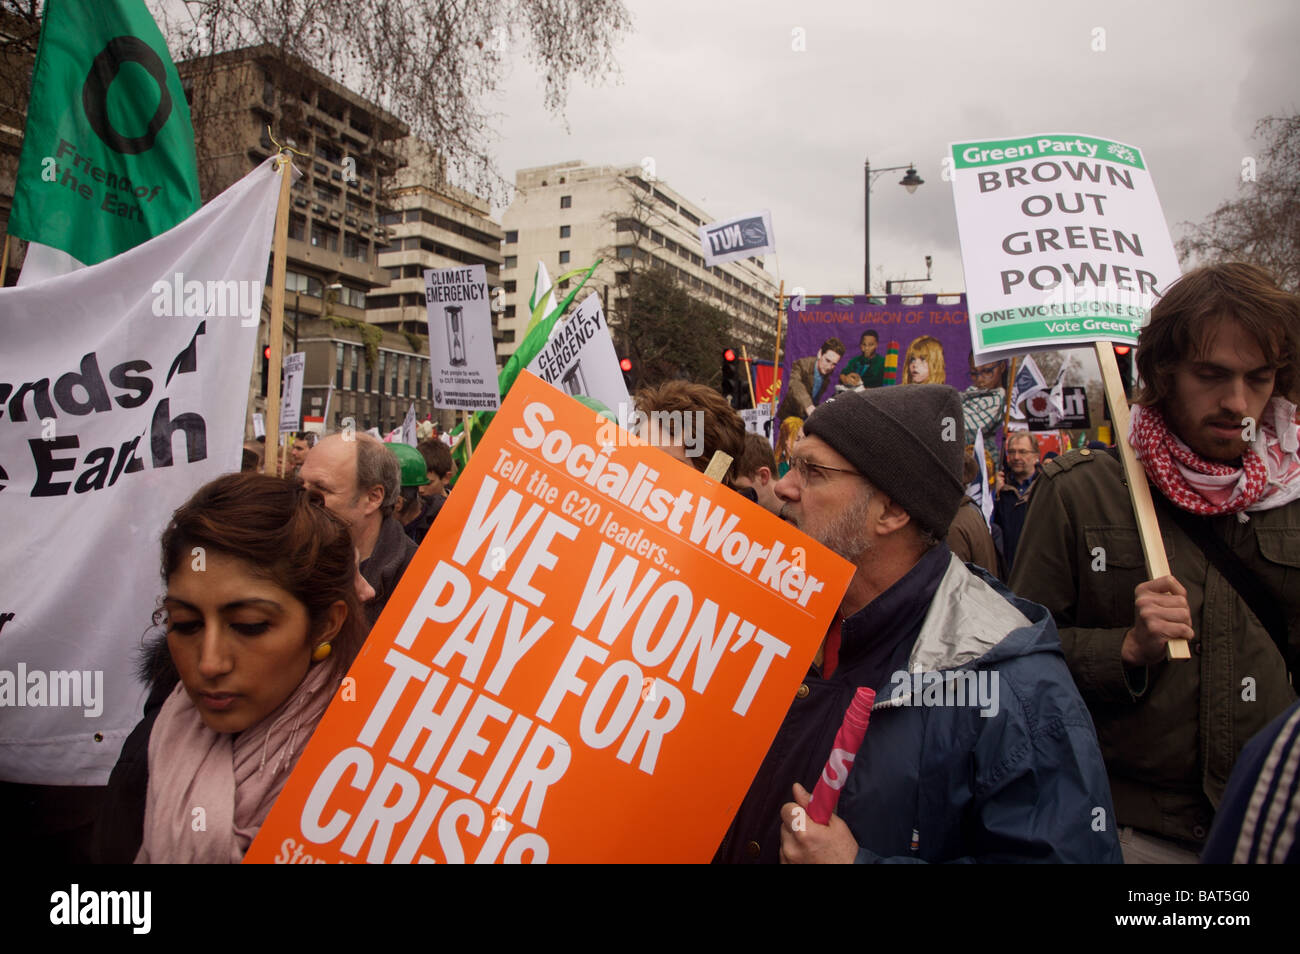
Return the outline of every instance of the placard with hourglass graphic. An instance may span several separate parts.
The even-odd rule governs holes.
[[[457,268],[425,270],[426,294],[434,406],[441,408],[472,411],[497,409],[500,404],[490,308],[485,270],[482,264]]]

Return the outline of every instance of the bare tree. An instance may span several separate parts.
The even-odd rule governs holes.
[[[149,0],[148,5],[167,39],[175,61],[187,60],[247,47],[267,46],[309,65],[392,113],[409,126],[412,135],[436,147],[466,189],[501,196],[509,186],[489,161],[493,118],[482,103],[499,85],[510,49],[520,44],[543,79],[543,106],[561,115],[572,76],[596,80],[616,70],[613,48],[630,26],[630,16],[620,0]],[[0,40],[0,53],[33,56],[43,4],[40,0],[0,0],[0,15],[8,26]]]
[[[1223,203],[1200,224],[1182,223],[1186,232],[1176,245],[1182,260],[1195,264],[1241,261],[1257,264],[1271,271],[1282,286],[1294,292],[1300,290],[1300,113],[1283,117],[1266,117],[1257,124],[1254,137],[1264,145],[1258,157],[1244,157],[1239,198]]]

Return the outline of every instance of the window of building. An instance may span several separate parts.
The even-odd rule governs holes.
[[[572,205],[572,196],[560,196],[560,209],[569,209]]]
[[[381,351],[378,357],[378,379],[377,383],[378,387],[378,392],[381,396],[385,394],[385,389],[386,353]]]
[[[400,375],[399,364],[405,364],[405,358],[400,358],[396,355],[392,355],[390,360],[391,372],[391,385],[390,392],[394,397],[398,396],[398,390]]]
[[[559,252],[559,264],[568,264],[570,261],[570,252],[567,250],[563,250]]]
[[[517,256],[505,256],[502,267],[506,269],[512,269],[517,267]]]
[[[288,238],[298,240],[305,240],[306,236],[306,218],[302,215],[295,213],[290,215],[288,230]]]
[[[412,383],[412,370],[411,365],[419,360],[413,357],[407,356],[402,359],[404,378],[404,384],[402,390],[402,397],[408,397],[412,395],[411,385]]]
[[[336,349],[335,390],[343,390],[344,376],[344,344],[340,342],[336,344]]]
[[[514,318],[516,315],[516,306],[512,304],[506,306],[504,312],[504,317],[509,318]]]
[[[330,228],[319,223],[313,223],[311,231],[311,245],[331,251],[338,251],[338,230]]]
[[[568,289],[570,285],[570,279],[564,279],[558,283],[558,289],[562,291]]]
[[[568,225],[563,225],[559,227],[560,231],[559,237],[562,239],[570,238],[571,234],[571,227]]]
[[[518,242],[518,230],[510,230],[505,232],[505,244],[514,244]]]
[[[517,284],[516,280],[508,280],[503,283],[505,292],[509,294],[515,293],[517,288]]]

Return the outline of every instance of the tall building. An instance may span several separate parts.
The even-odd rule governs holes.
[[[502,227],[490,219],[489,202],[445,182],[443,171],[431,148],[410,138],[398,143],[398,153],[405,161],[384,196],[391,209],[380,216],[380,224],[388,229],[387,248],[379,254],[379,263],[387,272],[390,285],[371,294],[367,303],[367,320],[386,328],[411,329],[424,332],[427,326],[424,269],[484,265],[489,290],[500,289],[501,243],[505,236]],[[497,313],[493,313],[493,338],[500,342]]]
[[[285,350],[305,352],[303,415],[309,426],[333,430],[350,417],[361,430],[376,427],[383,433],[399,425],[412,402],[420,420],[434,413],[421,280],[408,272],[470,260],[483,262],[496,280],[502,231],[488,219],[486,204],[465,192],[433,185],[442,171],[429,162],[413,163],[407,125],[302,61],[264,45],[177,64],[194,115],[203,198],[211,198],[275,152],[277,142],[298,151],[293,161],[304,176],[292,186],[285,291]],[[249,414],[264,411],[266,384],[261,355],[268,338],[269,286],[249,393]],[[412,301],[418,285],[419,307]]]
[[[642,167],[588,166],[577,160],[558,164],[521,170],[516,173],[517,196],[503,216],[505,243],[501,275],[505,291],[498,355],[510,355],[529,320],[529,304],[537,261],[544,262],[554,281],[559,275],[602,258],[606,259],[586,286],[601,293],[610,307],[622,294],[629,275],[621,263],[634,262],[668,269],[695,296],[731,315],[736,339],[755,349],[771,340],[775,330],[777,285],[758,259],[750,258],[707,268],[700,253],[699,226],[714,219],[661,180],[651,181]]]

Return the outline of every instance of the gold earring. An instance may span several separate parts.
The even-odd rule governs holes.
[[[331,643],[327,641],[318,645],[313,651],[312,656],[312,660],[316,662],[324,661],[330,654],[332,650]]]

